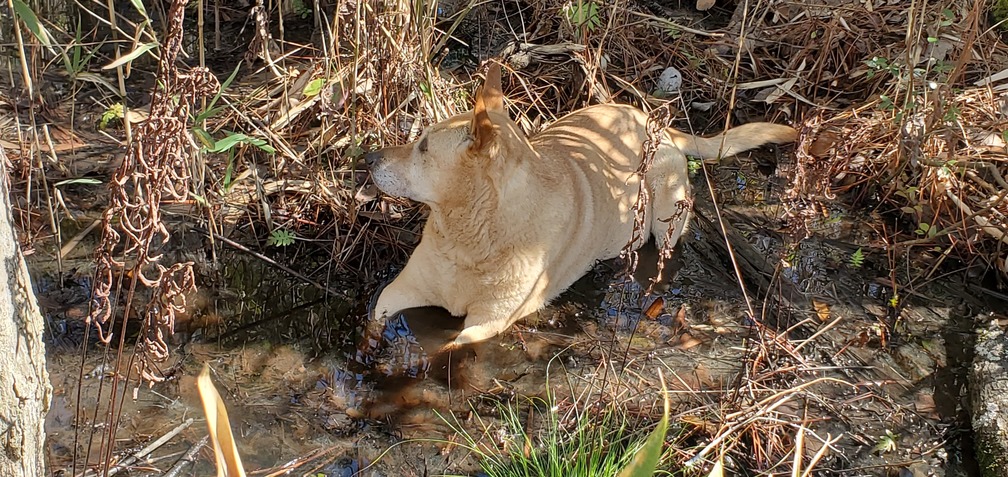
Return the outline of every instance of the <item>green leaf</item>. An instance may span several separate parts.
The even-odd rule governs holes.
[[[898,446],[899,435],[894,434],[891,430],[886,430],[884,435],[879,438],[876,445],[873,449],[873,452],[881,454],[884,453],[889,453],[895,451]]]
[[[196,126],[191,129],[192,132],[197,138],[205,149],[209,150],[215,147],[215,142],[212,136],[205,130]]]
[[[207,148],[207,152],[218,153],[227,151],[239,144],[247,144],[258,148],[268,153],[272,154],[277,151],[264,140],[260,138],[251,137],[241,133],[231,133],[223,139],[216,141],[212,147]]]
[[[193,198],[196,202],[205,207],[209,207],[209,203],[204,196],[201,195],[193,192],[189,192],[189,196]]]
[[[357,159],[365,154],[365,150],[358,145],[354,144],[347,147],[345,154],[348,158]]]
[[[859,247],[856,251],[852,253],[849,261],[850,265],[854,268],[859,268],[863,265],[865,257],[861,247]]]
[[[194,123],[199,124],[208,119],[220,111],[224,109],[224,107],[215,108],[215,105],[222,95],[225,89],[228,88],[235,78],[242,64],[240,61],[228,78],[221,84],[220,88],[208,105],[205,110],[199,113],[194,119]]]
[[[142,0],[130,0],[134,8],[142,15],[145,20],[149,21],[149,18],[144,5],[143,6]]]
[[[83,48],[82,43],[82,33],[81,18],[78,16],[75,32],[74,40],[66,49],[59,51],[64,64],[66,71],[70,74],[71,78],[75,78],[83,69],[81,66],[93,56],[96,50],[92,50],[85,60],[82,63],[81,52]],[[68,50],[72,52],[72,56],[67,54]]]
[[[232,179],[234,168],[234,162],[235,156],[233,152],[230,155],[223,180],[222,180],[225,193],[229,192],[233,184]]]
[[[950,8],[946,8],[942,10],[943,17],[944,15],[944,20],[941,21],[940,25],[944,27],[945,26],[950,26],[953,22],[955,18],[955,14]]]
[[[894,110],[894,104],[891,98],[886,95],[880,95],[880,107],[884,110]]]
[[[205,110],[199,113],[194,119],[194,123],[200,124],[205,120],[215,115],[226,108],[222,106],[220,107],[214,107],[211,103]]]
[[[91,178],[77,178],[73,179],[69,179],[58,182],[53,185],[57,187],[61,186],[77,184],[92,185],[102,184],[102,181],[97,179]]]
[[[104,130],[112,121],[124,119],[124,107],[122,103],[115,103],[105,110],[99,120],[99,127]]]
[[[316,78],[310,82],[306,85],[303,91],[303,95],[307,98],[311,98],[318,95],[322,90],[326,83],[326,78]]]
[[[584,1],[578,0],[576,3],[570,4],[566,7],[566,12],[568,19],[575,27],[579,29],[583,28],[589,31],[591,31],[598,27],[601,23],[599,16],[599,5],[593,0]]]
[[[277,229],[272,231],[266,243],[270,246],[285,247],[293,244],[296,238],[295,234],[287,230]]]
[[[120,57],[114,61],[102,67],[103,70],[113,69],[128,63],[136,59],[150,50],[158,46],[158,42],[149,42],[140,45],[125,55]]]
[[[13,0],[13,5],[15,13],[38,40],[45,46],[51,50],[52,46],[51,35],[31,8],[22,0]]]
[[[668,425],[667,416],[664,416],[654,431],[650,434],[642,447],[634,456],[628,465],[617,475],[620,477],[649,477],[653,476],[660,460],[664,440]]]

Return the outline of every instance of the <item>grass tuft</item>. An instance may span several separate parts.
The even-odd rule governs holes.
[[[461,439],[464,446],[474,452],[479,459],[482,472],[488,477],[542,476],[547,477],[590,476],[616,476],[635,463],[635,458],[648,442],[650,426],[641,425],[638,418],[629,414],[625,408],[611,403],[603,404],[595,409],[578,405],[557,403],[551,398],[526,398],[523,402],[502,402],[497,407],[501,420],[496,426],[482,421],[484,431],[478,436],[470,432],[458,422],[446,420]],[[647,474],[635,472],[626,475],[653,475],[654,464]],[[657,442],[660,450],[664,435],[663,430]]]

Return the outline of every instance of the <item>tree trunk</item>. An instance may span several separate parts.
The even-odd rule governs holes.
[[[1008,375],[1005,371],[1008,367],[1008,337],[995,320],[983,323],[989,317],[978,317],[975,353],[970,379],[970,396],[976,453],[980,463],[982,475],[986,477],[1008,477]]]
[[[45,365],[45,352],[43,338],[43,319],[40,313],[25,263],[14,234],[6,169],[7,159],[0,147],[0,264],[0,351],[0,403],[0,476],[45,477],[44,419],[49,407],[52,392]]]

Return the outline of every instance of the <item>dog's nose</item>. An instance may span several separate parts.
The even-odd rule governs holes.
[[[380,151],[373,151],[364,155],[364,162],[367,167],[371,168],[381,159],[382,155]]]

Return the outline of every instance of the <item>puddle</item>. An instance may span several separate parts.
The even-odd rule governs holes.
[[[669,277],[651,296],[643,290],[657,251],[642,249],[638,281],[620,279],[619,261],[602,262],[548,308],[495,339],[451,353],[435,353],[462,325],[441,309],[413,309],[388,324],[377,353],[362,356],[358,349],[366,305],[378,284],[330,278],[328,286],[356,299],[340,301],[255,259],[224,248],[212,263],[199,233],[177,233],[174,257],[196,260],[200,284],[194,311],[180,319],[171,361],[159,368],[164,382],[138,386],[135,373],[115,372],[116,350],[106,352],[91,332],[83,358],[80,352],[90,281],[86,253],[64,259],[62,280],[43,250],[30,259],[48,326],[49,366],[54,388],[53,408],[47,420],[52,470],[65,476],[133,452],[193,417],[195,421],[135,471],[164,468],[206,434],[194,379],[205,362],[228,406],[246,468],[264,472],[292,468],[307,459],[321,475],[347,475],[364,468],[364,475],[418,475],[475,472],[477,462],[457,441],[454,425],[486,438],[497,421],[499,403],[534,395],[566,402],[602,388],[637,413],[649,414],[659,400],[661,370],[670,390],[680,447],[698,453],[718,427],[736,422],[718,403],[731,401],[741,410],[767,399],[782,399],[773,420],[778,445],[793,446],[794,426],[805,422],[811,450],[831,436],[840,436],[819,468],[857,470],[868,475],[938,469],[937,475],[975,475],[963,398],[965,369],[970,362],[972,316],[991,306],[950,280],[935,280],[909,290],[893,289],[888,258],[862,216],[839,209],[827,211],[808,238],[796,238],[783,228],[779,205],[766,197],[772,187],[759,172],[722,169],[717,176],[727,207],[721,213],[733,224],[734,246],[749,297],[768,332],[790,337],[789,346],[760,348],[761,336],[756,330],[705,190],[698,187],[697,215],[688,238],[665,270]],[[275,254],[309,276],[325,276],[328,256],[288,255]],[[109,395],[117,393],[118,430],[108,435]],[[210,455],[204,448],[190,474],[212,474]],[[754,449],[752,465],[769,466]],[[878,450],[885,438],[894,442],[890,449]],[[108,457],[108,439],[114,439],[112,459]],[[900,295],[898,309],[891,307],[893,295]],[[737,445],[755,445],[743,436]],[[750,397],[737,390],[758,390]],[[862,259],[851,260],[860,247]]]
[[[390,322],[375,354],[358,353],[367,303],[379,286],[369,269],[366,278],[334,275],[328,246],[265,250],[267,254],[336,291],[339,298],[221,244],[212,254],[204,236],[180,223],[168,224],[174,237],[165,262],[194,261],[199,283],[189,314],[178,318],[171,359],[157,369],[162,382],[141,385],[131,367],[134,348],[105,349],[98,329],[85,325],[96,233],[83,233],[107,201],[104,185],[63,184],[59,205],[79,218],[59,224],[64,240],[80,235],[84,240],[58,262],[52,237],[36,238],[29,263],[45,317],[49,368],[54,389],[52,409],[46,420],[51,471],[56,475],[79,475],[86,469],[110,466],[175,429],[180,432],[146,459],[130,465],[129,475],[159,475],[206,435],[194,379],[206,363],[229,409],[246,467],[262,475],[290,472],[317,475],[420,475],[475,472],[477,461],[459,442],[454,426],[481,438],[488,448],[501,448],[498,405],[546,395],[564,405],[587,400],[616,402],[644,420],[656,417],[662,376],[670,390],[677,465],[698,458],[723,429],[741,429],[714,448],[728,450],[731,472],[788,472],[800,427],[808,455],[830,444],[820,474],[895,475],[977,475],[964,399],[975,316],[1008,308],[976,286],[977,276],[928,274],[926,251],[891,250],[877,228],[899,229],[882,215],[847,210],[835,203],[780,202],[790,178],[765,162],[743,159],[717,167],[712,179],[722,210],[714,210],[701,177],[695,177],[696,216],[656,295],[644,291],[656,251],[642,250],[637,281],[620,278],[621,263],[603,262],[554,303],[497,338],[451,353],[435,353],[462,324],[439,309],[415,309]],[[51,115],[72,104],[74,112],[46,118],[52,125],[64,170],[52,170],[53,179],[106,178],[124,153],[114,140],[90,134],[110,105],[73,85],[64,74],[37,78]],[[469,68],[514,35],[486,35],[491,31],[509,32],[535,16],[536,2],[506,2],[506,11],[523,18],[495,14],[505,3],[442,1],[436,11],[440,26],[455,32],[433,61],[443,71]],[[254,32],[240,16],[212,24],[221,41],[207,59],[221,78],[229,76]],[[729,10],[697,13],[646,0],[654,15],[717,31],[733,22]],[[146,104],[155,82],[145,56],[136,60],[128,105]],[[316,40],[311,18],[287,19],[288,42],[309,44]],[[585,94],[552,88],[536,101],[560,105],[587,102]],[[38,13],[55,25],[72,25],[77,12],[41,5]],[[205,448],[183,475],[212,475],[212,456]],[[105,37],[106,26],[85,14],[82,39]],[[694,111],[693,124],[724,120],[714,107],[709,113]],[[42,213],[28,235],[50,233]],[[455,28],[454,14],[470,7],[477,9]],[[14,209],[27,212],[39,209],[22,196]],[[100,56],[114,56],[109,43],[93,46]],[[244,87],[268,82],[247,72]],[[719,217],[730,224],[726,246]],[[479,28],[487,17],[502,28]],[[137,334],[134,323],[126,323],[127,338]],[[137,21],[131,7],[118,12]]]

